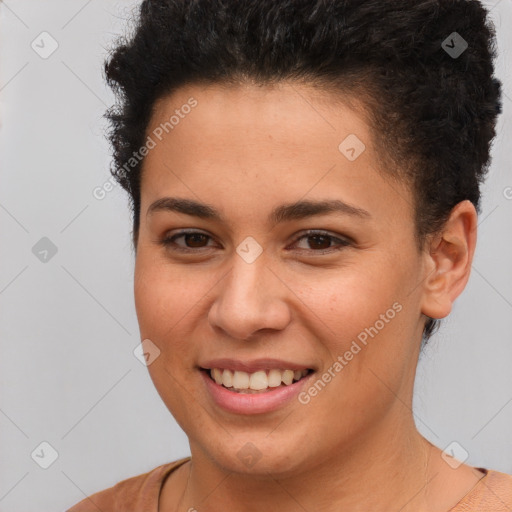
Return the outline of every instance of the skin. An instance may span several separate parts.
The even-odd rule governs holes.
[[[182,466],[164,482],[159,511],[297,511],[449,511],[483,475],[464,463],[455,470],[443,461],[440,451],[417,433],[412,414],[413,385],[425,317],[444,318],[468,281],[476,240],[476,211],[468,200],[456,206],[442,233],[430,238],[422,251],[418,249],[413,220],[413,195],[407,183],[391,180],[380,170],[371,130],[355,100],[351,107],[308,85],[282,82],[276,86],[237,85],[232,87],[188,85],[157,101],[147,134],[164,122],[192,96],[199,102],[145,157],[141,189],[141,221],[136,250],[135,297],[141,339],[150,339],[162,352],[148,368],[159,395],[188,437],[193,461]],[[324,372],[349,349],[353,340],[397,302],[402,308],[307,405],[294,400],[275,412],[246,416],[223,411],[210,400],[198,369],[199,362],[218,357],[249,359],[268,357],[290,360]],[[369,212],[368,218],[332,213],[270,225],[267,217],[275,206],[300,200],[338,199]],[[180,197],[210,204],[221,212],[226,223],[170,211],[147,212],[151,204],[164,197]],[[189,254],[162,245],[161,240],[189,227],[211,237],[188,240]],[[351,163],[337,147],[350,134],[356,134],[367,149]],[[263,253],[250,265],[235,250],[250,235],[263,247]],[[246,466],[236,454],[250,441],[262,456],[253,467]],[[334,239],[300,238],[307,229],[327,231]],[[186,237],[174,241],[174,247],[187,247]],[[337,245],[345,236],[353,240],[348,246]]]

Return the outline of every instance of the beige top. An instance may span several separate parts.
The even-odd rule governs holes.
[[[112,487],[99,492],[85,499],[66,511],[67,512],[158,512],[159,495],[166,477],[175,469],[191,459],[187,457],[170,463],[159,466],[149,472],[121,481]],[[482,468],[478,468],[486,474],[477,483],[458,503],[447,512],[512,512],[512,475]]]

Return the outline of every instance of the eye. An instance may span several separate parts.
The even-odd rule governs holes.
[[[173,250],[187,252],[197,252],[196,249],[203,249],[208,247],[204,245],[207,241],[212,239],[212,237],[203,232],[186,230],[188,231],[182,231],[174,235],[166,237],[162,240],[159,243],[165,247]],[[176,243],[181,237],[185,243],[185,247]]]
[[[318,254],[322,254],[341,250],[353,243],[350,239],[336,236],[324,231],[313,230],[309,230],[294,240],[293,246],[304,239],[309,247],[304,248],[299,248],[299,251],[307,251]],[[198,252],[202,249],[208,249],[214,247],[207,245],[209,241],[213,240],[211,236],[203,232],[197,231],[185,230],[164,238],[159,243],[170,250],[182,252]],[[185,246],[177,243],[178,239],[183,239]]]
[[[342,238],[323,231],[308,230],[306,233],[296,239],[294,244],[296,244],[304,239],[308,247],[298,249],[301,251],[310,251],[319,254],[338,251],[354,243],[349,238]],[[334,246],[330,244],[334,241]]]

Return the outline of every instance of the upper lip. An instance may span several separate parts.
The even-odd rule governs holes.
[[[268,358],[244,361],[228,358],[203,361],[199,366],[203,369],[214,369],[212,368],[227,369],[233,371],[241,371],[251,373],[258,371],[270,369],[279,369],[284,370],[288,369],[293,370],[313,369],[309,366],[295,362]]]

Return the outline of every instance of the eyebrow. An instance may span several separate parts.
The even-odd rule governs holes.
[[[340,200],[323,200],[317,201],[303,200],[292,203],[282,204],[273,209],[269,216],[269,222],[273,225],[289,221],[298,220],[318,215],[336,213],[366,219],[372,218],[368,211],[346,203]],[[204,219],[213,220],[226,223],[225,219],[220,212],[211,205],[194,201],[196,200],[171,197],[164,197],[153,202],[149,207],[146,215],[148,216],[160,211],[176,212]]]

